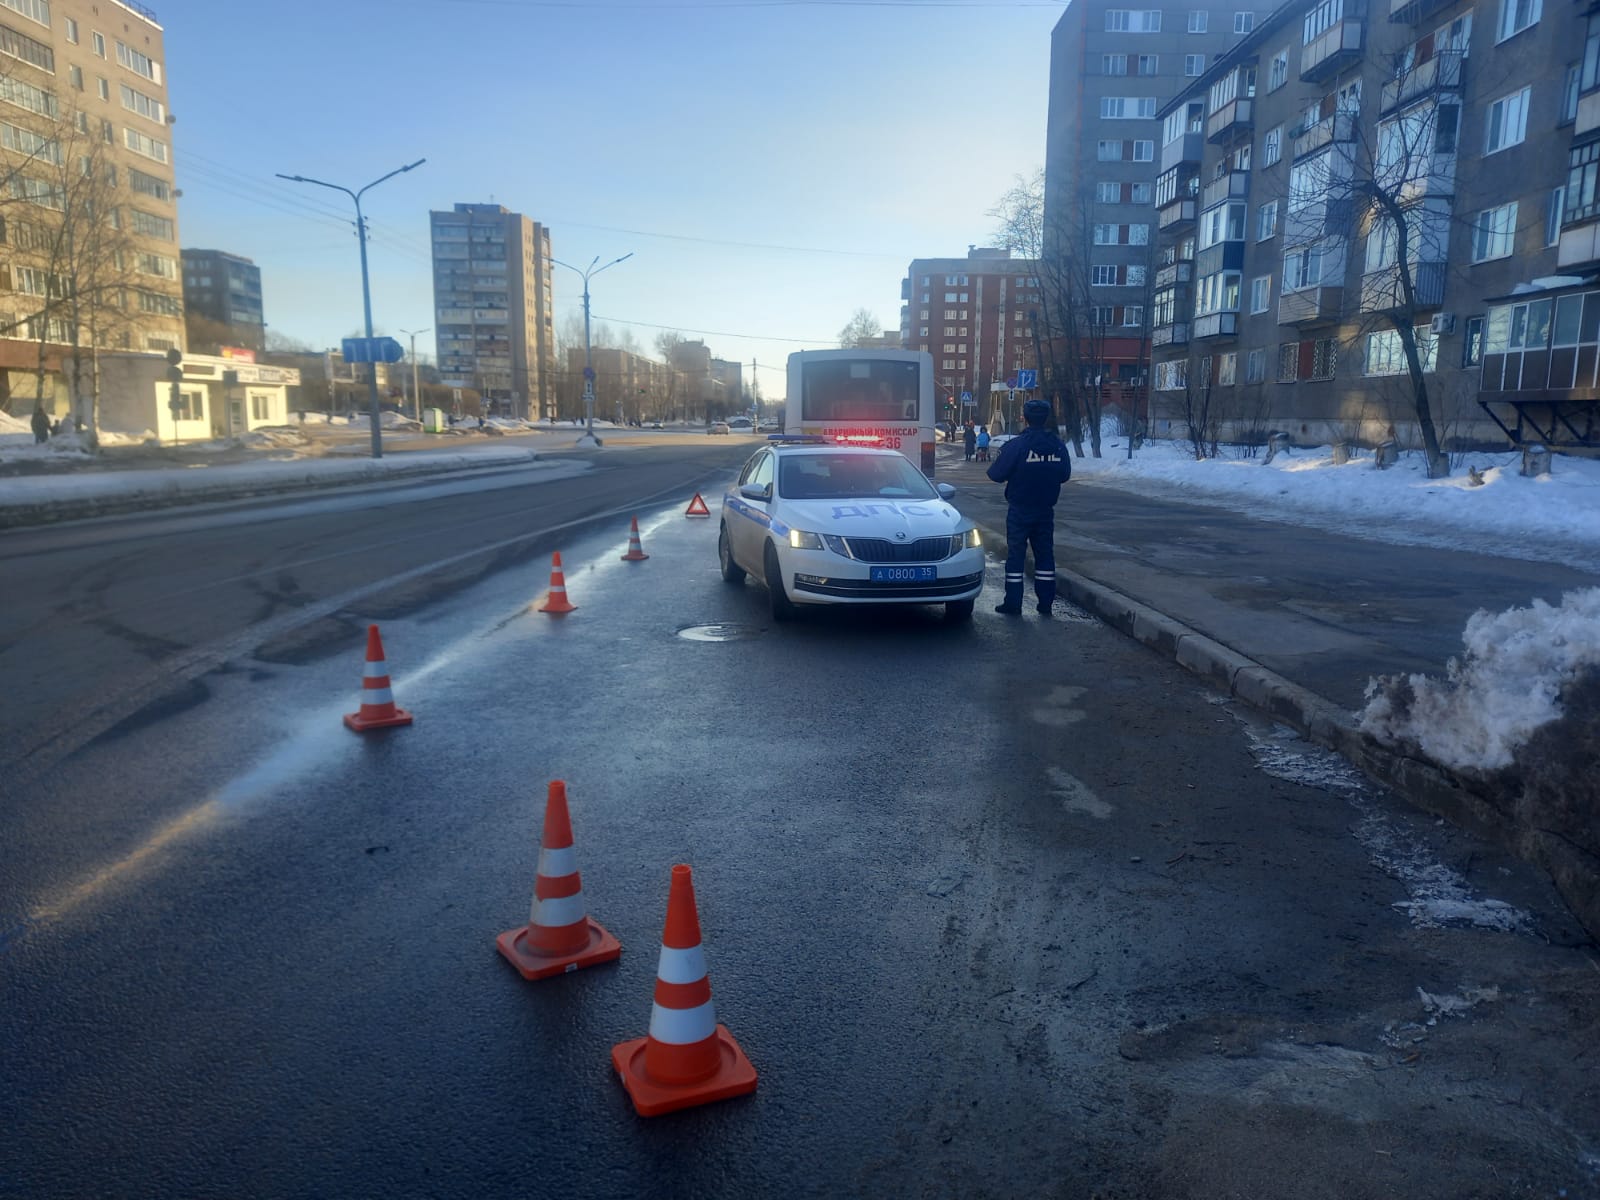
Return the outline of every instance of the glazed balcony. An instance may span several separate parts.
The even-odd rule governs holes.
[[[1253,127],[1253,98],[1240,98],[1231,99],[1207,117],[1206,134],[1208,142],[1217,143],[1228,139],[1236,134],[1248,133]]]
[[[1206,314],[1194,318],[1191,330],[1193,339],[1198,340],[1236,336],[1237,332],[1238,313],[1232,311]]]
[[[1398,264],[1362,274],[1360,309],[1363,314],[1379,314],[1409,309],[1437,309],[1442,306],[1445,287],[1446,264],[1442,262],[1418,262],[1411,265],[1413,300],[1409,306],[1405,300]]]
[[[1191,327],[1183,321],[1170,324],[1157,326],[1152,330],[1151,345],[1153,349],[1163,347],[1188,345]]]
[[[1160,289],[1189,284],[1193,278],[1192,261],[1178,261],[1165,266],[1158,271],[1155,277],[1155,288]]]
[[[1204,211],[1228,200],[1248,198],[1249,192],[1250,176],[1248,172],[1240,171],[1231,171],[1205,185],[1202,191],[1201,207]]]
[[[1390,22],[1417,24],[1427,19],[1437,12],[1451,4],[1455,0],[1390,0],[1389,17]]]
[[[1336,323],[1340,320],[1342,305],[1342,289],[1338,287],[1317,286],[1281,294],[1278,305],[1278,324],[1283,325],[1298,326],[1302,327]]]
[[[1311,41],[1303,46],[1301,54],[1300,79],[1307,82],[1320,82],[1359,62],[1363,54],[1364,36],[1364,21],[1358,16],[1345,16],[1320,33]]]
[[[1380,91],[1380,112],[1385,115],[1402,106],[1435,93],[1460,90],[1462,84],[1464,56],[1460,51],[1445,51],[1417,65],[1400,76],[1385,83]]]
[[[1158,213],[1158,227],[1160,231],[1176,230],[1186,226],[1192,226],[1196,219],[1196,201],[1191,198],[1179,198],[1162,207]]]
[[[1190,132],[1165,144],[1161,151],[1160,169],[1163,173],[1183,166],[1198,167],[1202,160],[1203,148],[1203,138],[1199,132]]]
[[[1293,131],[1291,145],[1292,157],[1297,160],[1314,153],[1335,142],[1347,143],[1355,140],[1356,132],[1355,113],[1337,112],[1309,126],[1298,127]]]

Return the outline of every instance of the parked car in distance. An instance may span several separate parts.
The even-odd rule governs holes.
[[[736,416],[728,419],[726,423],[732,430],[745,431],[750,431],[753,427],[753,423],[748,417]]]
[[[707,431],[708,435],[726,435],[730,434],[730,425],[726,422],[718,421],[711,424]]]

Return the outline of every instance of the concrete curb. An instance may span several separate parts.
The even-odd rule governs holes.
[[[1589,875],[1574,865],[1567,848],[1519,829],[1506,809],[1443,766],[1377,741],[1359,728],[1354,714],[1173,618],[1081,574],[1057,566],[1059,592],[1096,618],[1175,662],[1232,697],[1293,728],[1314,743],[1342,755],[1371,778],[1399,794],[1416,807],[1510,849],[1547,872],[1574,913],[1593,935],[1600,937],[1600,897]],[[1003,535],[983,525],[986,544],[1002,559],[1008,550]]]
[[[528,449],[525,460],[502,455],[480,465],[464,463],[459,458],[447,463],[423,460],[377,471],[361,460],[351,461],[349,471],[327,472],[298,472],[290,462],[282,465],[279,479],[264,472],[255,478],[208,481],[201,472],[208,469],[225,470],[229,468],[199,468],[195,473],[153,481],[148,489],[102,496],[60,497],[38,502],[0,506],[0,530],[50,524],[64,521],[242,499],[320,491],[435,475],[464,475],[536,465],[539,461],[537,452]],[[258,469],[268,464],[237,464]],[[405,461],[396,457],[382,460],[386,462]],[[324,463],[330,460],[319,458],[306,461]]]

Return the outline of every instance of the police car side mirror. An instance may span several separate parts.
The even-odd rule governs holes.
[[[956,494],[957,490],[953,485],[943,482],[936,484],[936,488],[940,496],[945,500],[949,500]]]
[[[765,502],[771,500],[771,485],[764,485],[746,484],[739,487],[740,494],[743,498]]]

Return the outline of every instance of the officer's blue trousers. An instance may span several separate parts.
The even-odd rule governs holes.
[[[1053,542],[1053,510],[1046,509],[1041,513],[1012,507],[1008,508],[1006,526],[1008,553],[1005,568],[1004,604],[1011,608],[1020,608],[1024,589],[1024,567],[1026,550],[1031,544],[1034,560],[1034,589],[1039,606],[1047,610],[1053,603],[1056,592],[1056,581]]]

